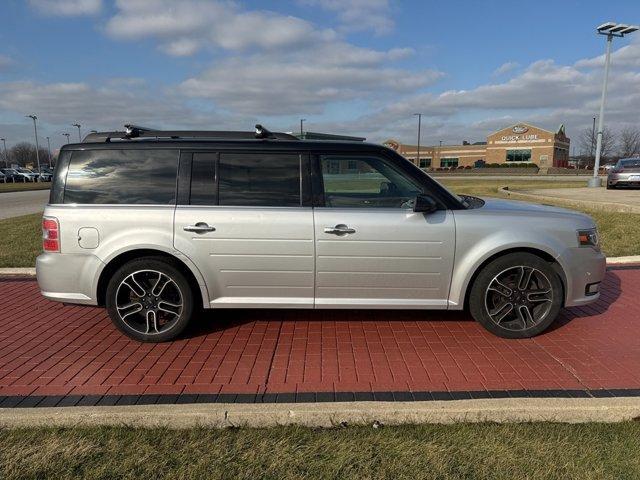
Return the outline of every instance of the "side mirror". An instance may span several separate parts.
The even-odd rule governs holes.
[[[438,206],[435,200],[430,195],[424,194],[418,194],[416,197],[413,210],[414,212],[431,213],[437,210]]]

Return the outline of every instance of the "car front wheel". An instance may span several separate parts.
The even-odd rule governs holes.
[[[143,342],[160,342],[172,340],[182,333],[190,321],[194,307],[193,293],[185,276],[170,262],[154,257],[148,257],[131,261],[122,266],[109,281],[106,293],[106,307],[112,321],[118,329],[131,338]]]
[[[470,293],[469,304],[471,313],[475,319],[489,331],[503,338],[529,338],[543,332],[556,318],[561,308],[563,291],[561,280],[558,275],[547,261],[533,254],[523,252],[508,254],[493,261],[483,268],[475,280]]]

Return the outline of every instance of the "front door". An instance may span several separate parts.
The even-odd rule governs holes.
[[[314,209],[314,223],[316,243],[316,272],[315,301],[318,308],[390,308],[417,308],[421,307],[446,308],[453,265],[455,227],[452,213],[445,209],[428,214],[412,212],[413,202],[417,193],[428,193],[385,159],[374,156],[330,155],[318,158],[322,175],[323,205]]]
[[[181,195],[183,205],[177,205],[175,216],[174,246],[194,262],[205,278],[211,307],[266,307],[271,306],[313,308],[314,280],[314,248],[313,215],[311,206],[303,206],[301,168],[303,156],[292,153],[257,154],[253,153],[195,152],[191,154],[190,192]]]

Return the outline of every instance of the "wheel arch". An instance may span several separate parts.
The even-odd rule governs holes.
[[[563,291],[562,294],[562,305],[564,306],[567,289],[567,278],[563,268],[557,260],[550,254],[543,250],[531,247],[513,247],[493,253],[476,266],[466,284],[464,290],[464,298],[461,300],[465,310],[469,308],[469,296],[475,280],[479,274],[488,264],[502,256],[514,253],[527,253],[535,255],[548,262],[560,278]]]
[[[147,257],[153,257],[163,259],[169,262],[184,274],[192,290],[196,305],[201,305],[205,308],[209,306],[208,301],[208,294],[206,286],[200,273],[195,267],[191,267],[183,260],[177,256],[165,251],[149,248],[138,248],[125,251],[120,253],[106,262],[104,267],[99,274],[96,289],[96,297],[99,306],[105,306],[105,301],[106,291],[109,280],[119,268],[130,261],[140,258]]]

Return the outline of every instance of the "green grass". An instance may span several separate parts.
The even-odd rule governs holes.
[[[35,259],[42,249],[42,234],[41,227],[42,213],[23,216],[0,220],[0,268],[15,267],[33,267],[35,264]]]
[[[33,190],[49,190],[51,183],[49,182],[36,182],[34,183],[0,183],[0,193],[5,192],[11,192]]]
[[[428,425],[373,428],[369,426],[319,430],[300,427],[281,427],[268,429],[180,430],[103,427],[66,429],[40,428],[0,430],[0,477],[6,480],[28,478],[73,478],[96,479],[130,478],[287,479],[313,478],[336,479],[485,479],[619,479],[640,477],[640,422],[613,424],[480,424]]]

